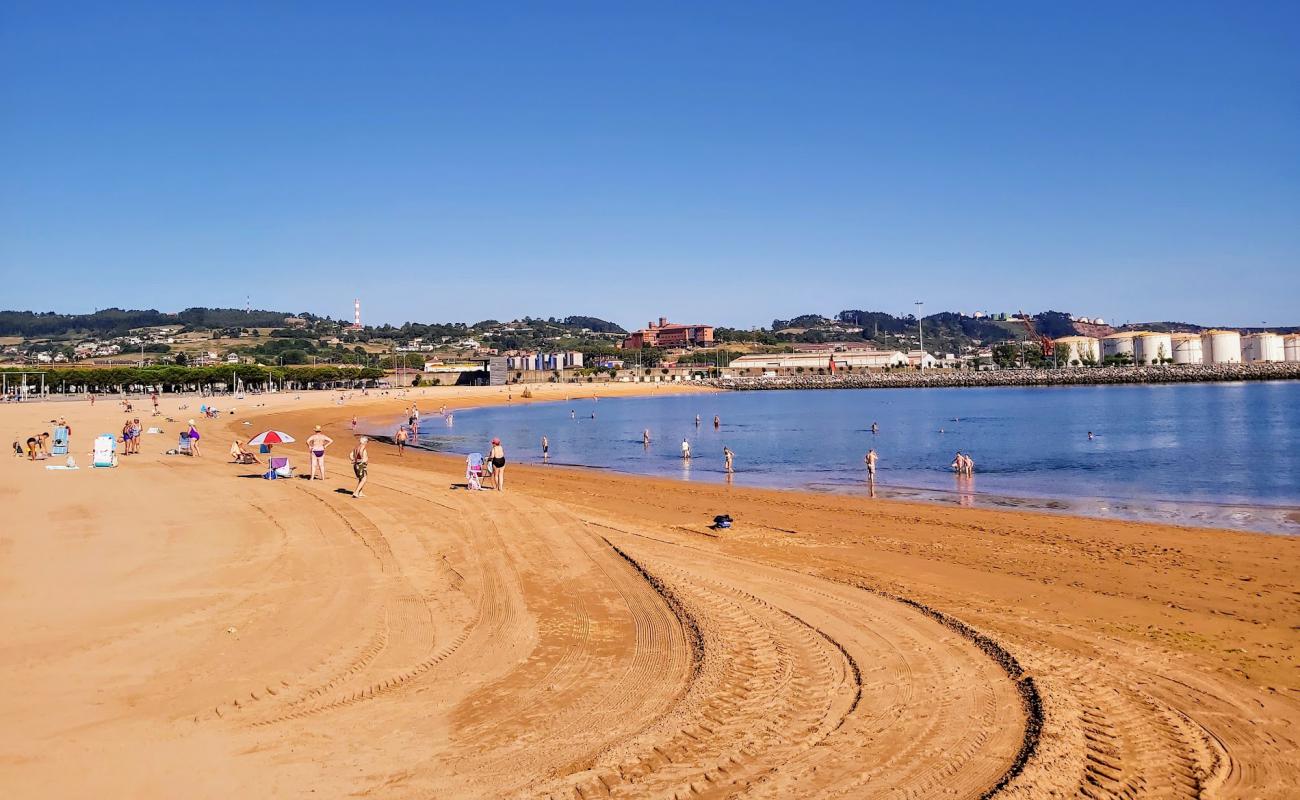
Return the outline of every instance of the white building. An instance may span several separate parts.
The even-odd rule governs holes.
[[[892,367],[905,367],[909,365],[908,355],[898,351],[858,350],[827,353],[790,353],[752,354],[739,357],[730,362],[727,369],[745,374],[772,372],[797,372],[801,370],[806,373],[850,371],[865,369],[882,369]],[[932,364],[934,357],[929,357]]]
[[[1242,360],[1246,362],[1281,362],[1285,360],[1285,353],[1283,337],[1275,333],[1269,332],[1246,335],[1242,340]]]
[[[1219,330],[1211,330],[1201,333],[1203,362],[1209,364],[1232,363],[1241,363],[1241,337],[1237,331]]]
[[[1101,344],[1097,338],[1082,336],[1069,336],[1054,340],[1054,351],[1058,363],[1069,366],[1076,366],[1088,363],[1099,363],[1101,355]]]
[[[939,363],[930,353],[917,350],[912,350],[906,354],[909,366],[925,369],[931,369],[936,367]]]

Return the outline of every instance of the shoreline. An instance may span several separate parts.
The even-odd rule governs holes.
[[[730,481],[721,467],[695,466],[685,478],[681,470],[670,468],[639,470],[626,465],[585,463],[579,460],[560,461],[553,458],[545,467],[589,471],[634,479],[644,477],[665,479],[681,486],[736,484],[743,487],[817,495],[836,494],[947,507],[997,509],[1049,514],[1098,521],[1127,521],[1284,536],[1300,536],[1300,504],[1244,500],[1233,496],[1223,500],[1096,493],[1062,496],[1043,490],[1002,486],[988,491],[966,486],[946,487],[879,480],[872,486],[864,478],[841,472],[810,474],[804,471],[784,472],[778,470],[738,471]],[[358,431],[386,447],[394,446],[391,431],[398,419],[372,415],[361,419]],[[532,448],[511,447],[513,464],[544,466]],[[463,459],[465,452],[433,448],[425,444],[407,445],[409,451]],[[430,441],[446,434],[437,416],[427,418],[435,427],[422,432]],[[477,408],[499,408],[497,403],[463,407],[456,410],[471,411]],[[559,399],[537,398],[533,402],[559,404]],[[647,394],[635,394],[635,399],[644,399]],[[830,475],[847,475],[837,481]]]

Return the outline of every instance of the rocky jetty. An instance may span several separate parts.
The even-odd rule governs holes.
[[[830,375],[795,375],[764,377],[724,377],[707,382],[720,388],[742,390],[786,389],[877,388],[1039,386],[1221,382],[1300,379],[1300,362],[1277,363],[1103,367],[1080,367],[1049,369],[1011,369],[980,371],[935,369],[924,371],[877,371]]]

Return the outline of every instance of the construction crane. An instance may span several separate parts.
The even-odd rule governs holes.
[[[1020,319],[1027,329],[1029,334],[1030,338],[1037,340],[1040,346],[1043,358],[1054,356],[1054,341],[1048,336],[1040,334],[1035,328],[1032,317],[1020,310]]]

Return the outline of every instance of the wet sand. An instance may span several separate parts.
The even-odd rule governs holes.
[[[68,416],[81,471],[56,473],[11,457],[0,463],[0,493],[8,521],[0,538],[0,614],[8,633],[0,658],[0,783],[11,797],[798,797],[1295,796],[1300,789],[1296,727],[1300,720],[1298,540],[1287,537],[658,480],[523,464],[509,441],[506,493],[465,491],[462,459],[374,446],[366,499],[350,498],[350,416],[396,415],[411,397],[335,404],[320,394],[231,401],[240,413],[202,424],[204,458],[164,456],[187,413],[163,401],[174,422],[115,470],[88,470],[89,431],[120,429],[122,416],[110,402],[0,406],[0,429],[28,433],[37,420]],[[255,469],[225,463],[230,439],[273,425],[303,438],[319,422],[334,439],[328,482],[257,480]],[[445,400],[450,406],[503,402],[500,390],[439,390],[415,396],[426,418]],[[720,512],[737,519],[730,532],[705,527]],[[305,469],[304,448],[287,451]]]

